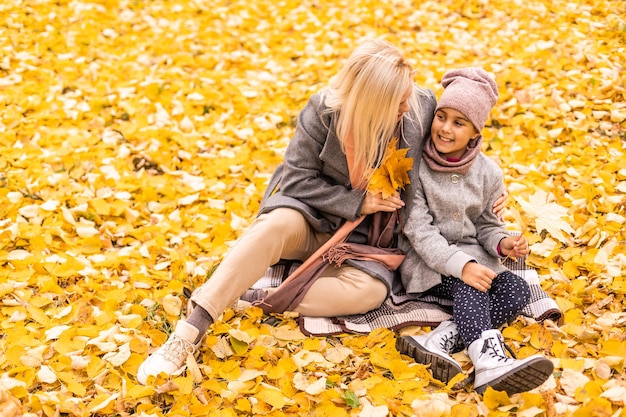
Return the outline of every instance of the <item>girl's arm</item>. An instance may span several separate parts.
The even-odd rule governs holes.
[[[520,258],[525,256],[530,253],[528,242],[523,236],[509,236],[511,237],[506,237],[501,240],[499,245],[502,255],[509,257]]]

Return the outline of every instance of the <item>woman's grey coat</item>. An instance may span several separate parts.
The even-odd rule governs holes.
[[[277,169],[270,180],[268,187],[261,203],[260,214],[282,207],[292,208],[302,213],[312,227],[318,232],[333,233],[347,220],[355,220],[360,217],[365,191],[352,189],[346,158],[335,132],[333,116],[323,102],[320,94],[314,94],[300,114],[295,133],[287,148],[284,161]],[[419,116],[414,109],[402,117],[402,136],[399,141],[399,148],[410,148],[406,155],[419,162],[420,145],[430,130],[436,104],[434,92],[414,86],[414,92],[422,108]],[[358,268],[383,281],[390,292],[395,273],[377,262],[348,260],[348,264]],[[349,236],[348,241],[355,243],[366,243],[369,225],[369,216]]]
[[[364,198],[364,191],[351,188],[347,161],[338,138],[335,133],[332,116],[318,94],[314,94],[300,114],[294,135],[287,148],[284,161],[272,176],[261,204],[260,214],[282,207],[288,207],[300,211],[316,231],[332,233],[346,220],[355,220],[361,216],[361,208]],[[434,93],[415,86],[415,93],[422,107],[421,115],[417,115],[414,108],[402,120],[403,137],[400,141],[399,147],[411,149],[406,154],[417,162],[420,144],[430,130],[436,104]]]

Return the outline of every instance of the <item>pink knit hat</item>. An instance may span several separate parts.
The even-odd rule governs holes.
[[[458,111],[465,115],[478,131],[481,132],[488,118],[490,112],[497,100],[498,96],[498,91],[497,86],[492,76],[482,68],[476,67],[471,67],[451,70],[445,73],[442,79],[442,84],[444,91],[438,103],[436,110],[443,108],[450,108]]]

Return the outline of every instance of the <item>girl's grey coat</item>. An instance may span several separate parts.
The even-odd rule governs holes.
[[[261,203],[260,214],[282,207],[292,208],[302,213],[312,227],[318,232],[333,233],[347,220],[355,220],[360,217],[364,195],[364,191],[351,188],[347,160],[335,131],[333,116],[328,110],[319,94],[314,94],[300,114],[294,135],[287,148],[283,164],[279,166],[273,175]],[[399,141],[399,147],[408,148],[407,156],[419,161],[420,146],[430,129],[436,104],[434,92],[414,86],[414,92],[422,108],[419,116],[414,109],[402,117],[402,136]],[[348,264],[358,268],[383,281],[390,291],[395,274],[377,262],[348,260]],[[351,234],[347,241],[355,243],[366,243],[369,225],[369,216]]]
[[[441,283],[441,275],[461,277],[461,271],[467,262],[474,260],[498,273],[505,271],[498,256],[497,247],[501,239],[508,236],[503,224],[492,212],[492,207],[495,201],[504,192],[502,170],[482,152],[475,159],[468,173],[464,175],[447,172],[435,172],[422,160],[416,172],[409,171],[411,183],[407,188],[403,216],[405,220],[404,235],[400,237],[399,247],[405,252],[406,257],[400,268],[403,285],[408,293],[421,293]]]

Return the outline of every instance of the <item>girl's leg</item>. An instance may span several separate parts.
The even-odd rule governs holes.
[[[517,315],[530,299],[530,291],[526,282],[521,278],[509,272],[500,273],[493,281],[489,293],[483,293],[453,277],[442,277],[442,284],[430,290],[428,294],[454,300],[453,324],[441,323],[446,325],[443,330],[435,329],[430,336],[419,338],[399,345],[411,346],[410,352],[417,360],[427,358],[433,368],[433,375],[442,380],[450,376],[450,368],[455,373],[455,362],[446,355],[450,353],[445,342],[454,336],[454,323],[467,348],[468,354],[474,365],[475,380],[474,385],[476,391],[481,394],[490,386],[497,390],[504,390],[510,395],[535,388],[543,383],[552,374],[553,366],[551,361],[538,354],[519,360],[507,356],[503,337],[497,328]],[[420,360],[422,364],[428,361]]]
[[[498,328],[504,324],[513,320],[528,303],[530,299],[530,288],[525,280],[509,271],[500,273],[493,281],[489,292],[490,296],[490,308],[492,328]]]
[[[530,290],[525,280],[509,271],[501,272],[493,281],[491,289],[486,293],[481,292],[457,279],[452,277],[444,277],[442,285],[444,291],[448,288],[454,302],[453,320],[457,325],[463,341],[467,346],[480,337],[483,331],[497,328],[515,318],[526,305],[530,298]]]
[[[459,279],[452,277],[443,277],[443,284],[449,286],[451,295],[454,301],[453,314],[453,321],[457,324],[458,330],[465,345],[468,346],[473,342],[481,337],[482,332],[493,328],[490,312],[490,296],[488,292],[484,293],[466,284]]]
[[[514,318],[527,303],[530,297],[530,291],[526,281],[510,272],[505,272],[498,275],[493,281],[489,292],[492,329],[484,331],[480,338],[471,343],[467,343],[467,352],[474,365],[474,389],[481,395],[490,385],[494,390],[505,391],[509,395],[533,389],[545,382],[553,372],[553,365],[551,361],[540,355],[534,355],[518,360],[507,355],[507,349],[502,335],[498,328],[506,322]]]
[[[293,259],[304,260],[331,237],[330,235],[316,232],[299,212],[292,209],[280,208],[259,216],[224,258],[207,282],[197,290],[192,298],[193,302],[206,310],[214,319],[220,316],[225,309],[229,305],[260,279],[269,267],[281,259]]]
[[[387,297],[387,287],[383,282],[356,268],[349,266],[336,267],[330,265],[311,287],[295,311],[305,316],[330,317],[357,314],[362,314],[380,306]]]

